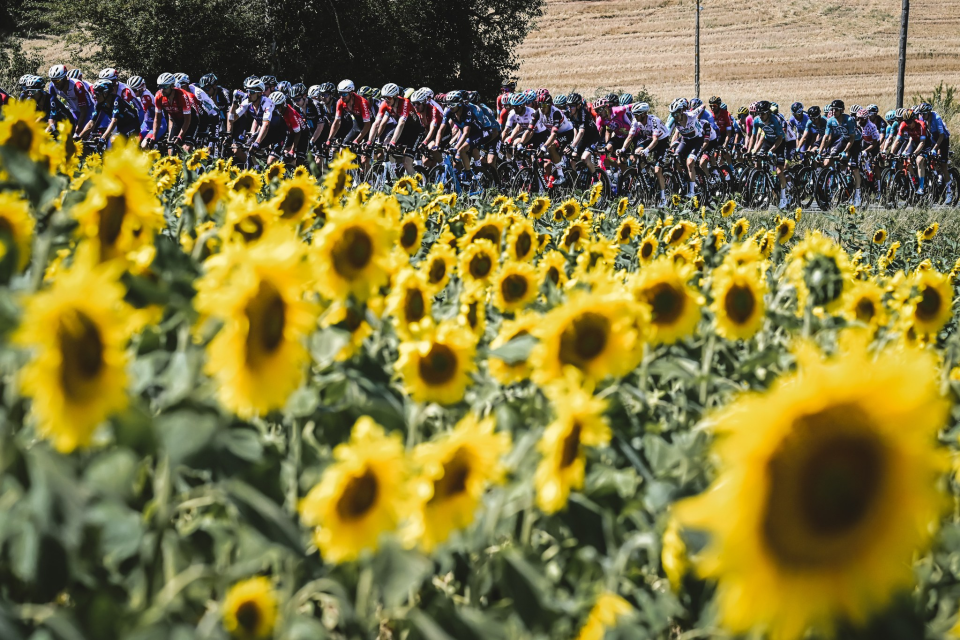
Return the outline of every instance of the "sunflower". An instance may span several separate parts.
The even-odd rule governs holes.
[[[687,283],[694,272],[690,265],[679,265],[668,257],[660,257],[644,268],[633,280],[633,290],[637,300],[647,305],[650,310],[654,341],[669,344],[694,333],[701,314],[702,296]]]
[[[582,253],[577,256],[577,276],[581,278],[591,271],[602,269],[612,269],[618,252],[615,241],[604,238],[599,239],[589,242]]]
[[[777,237],[775,231],[767,231],[758,237],[757,243],[762,257],[769,258],[772,253],[774,246],[775,246]]]
[[[261,190],[263,186],[263,178],[259,173],[248,169],[240,172],[229,185],[231,191],[238,194],[246,196],[256,196]]]
[[[445,288],[456,268],[457,261],[455,252],[447,245],[438,242],[433,244],[428,254],[418,265],[418,269],[423,273],[426,286],[433,296]]]
[[[224,176],[216,172],[211,172],[201,176],[196,180],[185,190],[183,199],[184,205],[195,206],[199,200],[208,214],[212,214],[223,200],[227,193],[227,187]]]
[[[544,255],[537,266],[540,273],[541,282],[551,281],[558,288],[562,288],[568,279],[567,270],[567,258],[559,251],[553,250]]]
[[[551,203],[549,198],[541,196],[534,199],[529,208],[528,212],[530,216],[535,219],[540,219],[549,208]]]
[[[528,261],[532,259],[539,249],[538,237],[533,225],[529,220],[523,219],[514,223],[511,227],[507,235],[506,246],[507,253],[510,259],[517,261]]]
[[[722,217],[727,218],[731,216],[735,212],[737,207],[737,203],[732,200],[728,200],[722,207],[720,212]]]
[[[795,230],[795,226],[796,224],[794,220],[787,218],[783,218],[778,224],[776,228],[776,239],[779,244],[784,245],[793,237]]]
[[[921,239],[928,242],[932,240],[937,235],[939,228],[939,223],[935,222],[929,226],[924,229],[920,234]]]
[[[16,267],[16,271],[23,271],[29,263],[33,238],[34,221],[31,215],[29,204],[14,192],[0,192],[0,240],[4,253],[3,259],[10,258]]]
[[[714,251],[719,251],[726,243],[726,234],[724,230],[718,227],[713,229],[710,233],[707,245]]]
[[[13,338],[14,342],[30,350],[32,358],[19,372],[22,394],[32,398],[31,412],[35,418],[37,431],[41,437],[51,440],[57,450],[68,453],[79,447],[89,446],[96,428],[111,415],[125,408],[128,401],[126,392],[128,356],[125,349],[135,327],[133,310],[123,301],[126,291],[119,281],[120,271],[112,265],[92,266],[92,255],[78,253],[70,270],[60,270],[50,289],[37,293],[26,299],[21,323]]]
[[[345,344],[335,356],[335,360],[340,361],[348,360],[354,356],[361,347],[365,339],[373,333],[373,329],[364,317],[363,310],[349,304],[337,302],[327,309],[320,321],[320,326],[324,328],[335,327],[349,333],[349,342]]]
[[[190,155],[185,163],[187,169],[195,172],[202,168],[204,161],[208,159],[209,155],[209,149],[205,147],[201,147],[197,149]]]
[[[470,244],[459,256],[458,274],[468,288],[475,288],[484,289],[490,282],[497,269],[499,258],[499,250],[489,240],[483,239]]]
[[[629,244],[635,236],[641,232],[643,226],[632,216],[624,219],[617,229],[615,237],[618,244]]]
[[[34,102],[30,100],[20,101],[11,99],[3,108],[3,118],[0,122],[0,146],[8,146],[27,156],[32,160],[45,165],[48,161],[45,149],[50,139],[45,130],[45,125],[40,122],[41,114],[36,111]]]
[[[505,319],[501,325],[499,333],[490,344],[490,349],[495,350],[505,345],[513,339],[532,334],[536,326],[542,319],[541,315],[531,312],[518,314],[514,320]],[[533,369],[528,359],[510,363],[492,354],[487,359],[488,368],[492,377],[503,385],[530,379]]]
[[[731,229],[731,234],[737,241],[741,241],[748,231],[749,231],[750,223],[746,218],[739,218]]]
[[[612,593],[603,593],[597,599],[578,635],[577,640],[602,640],[606,635],[607,629],[616,627],[618,619],[633,612],[633,607],[624,598]]]
[[[913,329],[918,335],[936,335],[952,317],[953,295],[953,287],[948,276],[931,269],[916,272],[913,284],[916,291],[916,295],[912,305],[910,322]]]
[[[749,339],[762,327],[765,315],[764,295],[768,286],[760,270],[752,266],[732,266],[723,265],[714,271],[711,295],[713,300],[711,307],[717,319],[717,333],[728,340]]]
[[[497,215],[490,215],[482,219],[474,222],[467,225],[464,235],[459,239],[459,246],[462,251],[478,240],[485,240],[491,243],[498,253],[500,249],[502,240],[508,221],[508,217]]]
[[[603,188],[603,183],[598,180],[590,189],[587,200],[584,204],[585,207],[593,207],[599,200],[602,194]]]
[[[696,225],[691,222],[686,220],[682,220],[669,230],[666,233],[663,239],[668,246],[675,247],[680,245],[692,236],[697,230]]]
[[[294,177],[281,183],[271,203],[276,209],[278,216],[281,220],[297,224],[307,219],[319,200],[320,190],[312,178],[304,176],[305,177]]]
[[[479,420],[472,414],[468,414],[449,432],[430,442],[419,445],[413,452],[413,461],[421,470],[416,482],[418,496],[423,502],[414,517],[416,530],[419,535],[421,547],[428,552],[447,540],[453,531],[464,529],[472,523],[484,492],[490,484],[502,483],[506,470],[500,459],[511,450],[511,438],[506,432],[494,433],[495,423],[493,417]]]
[[[949,406],[938,394],[936,363],[931,355],[911,349],[887,349],[872,357],[861,340],[830,362],[803,355],[798,373],[783,376],[765,394],[744,396],[711,421],[720,436],[714,446],[720,462],[719,475],[709,490],[676,506],[681,525],[710,532],[713,541],[700,558],[700,574],[718,580],[717,596],[722,623],[736,634],[764,627],[772,638],[796,640],[810,627],[829,636],[834,618],[862,624],[873,611],[882,610],[896,591],[914,585],[913,560],[932,534],[942,507],[936,481],[950,463],[936,445],[937,431],[946,425]]]
[[[883,229],[878,229],[874,234],[872,238],[873,243],[879,245],[883,245],[886,241],[888,236],[887,231]]]
[[[887,324],[888,314],[883,299],[884,289],[872,281],[856,281],[845,294],[844,307],[844,316],[850,321],[863,323],[869,326],[883,326]]]
[[[384,429],[367,415],[356,420],[349,442],[338,446],[333,450],[334,463],[326,468],[320,481],[300,502],[299,510],[304,526],[315,527],[314,540],[325,562],[339,563],[355,560],[364,550],[377,550],[381,535],[396,530],[402,518],[408,513],[409,491],[408,467],[399,433],[385,434]]]
[[[458,325],[469,331],[478,341],[484,337],[486,328],[486,302],[487,294],[485,290],[477,289],[466,289],[462,292],[458,302],[459,306],[457,321]]]
[[[312,276],[306,256],[306,247],[285,227],[277,227],[252,247],[232,244],[214,260],[208,261],[208,271],[198,282],[197,310],[206,317],[219,319],[223,325],[208,347],[207,373],[217,380],[220,403],[244,419],[282,408],[290,394],[302,383],[309,356],[303,343],[314,326],[315,314],[313,306],[303,298]]]
[[[533,332],[540,341],[532,353],[535,381],[542,384],[560,377],[564,368],[570,366],[580,370],[587,379],[598,381],[608,376],[620,377],[632,370],[638,361],[640,346],[648,330],[649,314],[645,308],[617,292],[590,293],[576,292],[566,303],[551,310]]]
[[[418,335],[421,329],[421,323],[426,319],[428,327],[432,319],[431,315],[433,298],[426,286],[421,273],[411,268],[406,268],[398,275],[387,299],[386,313],[392,318],[399,336],[408,340]]]
[[[154,234],[164,223],[162,212],[154,195],[144,185],[128,184],[104,173],[94,179],[94,184],[83,201],[71,210],[78,223],[78,234],[90,240],[96,249],[99,260],[104,261],[123,257],[142,246],[152,244]]]
[[[402,195],[411,195],[415,193],[423,192],[416,177],[407,175],[400,178],[395,182],[391,189],[391,193]],[[416,174],[419,176],[422,174]]]
[[[674,592],[680,593],[683,578],[688,572],[690,568],[686,546],[680,533],[680,526],[675,517],[671,517],[665,530],[662,539],[661,564]]]
[[[637,253],[638,259],[641,264],[648,264],[656,257],[659,246],[659,243],[656,237],[653,233],[648,233],[640,243]]]
[[[570,221],[578,218],[581,212],[581,205],[576,199],[570,198],[559,205],[554,211],[552,216],[554,222],[566,221]]]
[[[390,253],[394,244],[396,230],[373,209],[364,206],[353,204],[331,219],[313,236],[313,256],[317,264],[317,289],[326,299],[341,300],[352,294],[361,303],[388,283],[391,267]]]
[[[420,214],[414,210],[404,215],[400,221],[399,242],[401,248],[410,256],[416,255],[420,250],[424,233],[424,222]]]
[[[249,245],[258,242],[272,227],[276,218],[276,211],[267,203],[262,203],[251,200],[233,198],[229,202],[223,226],[220,231],[224,244],[242,244]]]
[[[223,603],[223,624],[226,631],[239,640],[264,640],[272,637],[277,618],[278,602],[273,587],[269,578],[261,576],[242,581],[234,585],[227,593]]]
[[[401,342],[399,346],[399,357],[394,368],[401,378],[405,392],[417,402],[435,402],[445,405],[455,404],[463,398],[466,389],[471,383],[470,373],[475,370],[476,337],[468,330],[450,321],[445,321],[418,340]]]
[[[275,180],[279,181],[283,179],[286,173],[286,167],[284,162],[280,161],[276,161],[265,168],[262,173],[263,178],[265,183],[268,184]]]
[[[562,248],[569,253],[581,250],[589,242],[591,234],[588,226],[584,222],[577,221],[571,223],[564,232],[560,243]]]
[[[537,446],[542,458],[535,471],[534,479],[537,495],[537,504],[544,513],[552,514],[566,506],[570,491],[583,489],[586,463],[584,447],[600,447],[609,444],[612,433],[604,413],[607,407],[606,401],[593,395],[593,386],[589,381],[584,387],[575,369],[568,369],[563,376],[544,388],[554,409],[555,419],[545,430]]]
[[[493,303],[501,312],[516,312],[523,308],[537,298],[539,291],[537,277],[537,272],[534,266],[525,262],[510,261],[503,264],[492,281]]]
[[[787,275],[797,288],[798,304],[798,313],[802,313],[807,306],[822,307],[829,313],[836,311],[842,304],[844,292],[852,280],[852,268],[847,254],[834,242],[824,237],[818,232],[812,232],[794,247],[787,259]]]

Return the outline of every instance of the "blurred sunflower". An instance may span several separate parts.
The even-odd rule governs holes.
[[[625,214],[629,205],[629,201],[625,196],[618,201],[617,210],[617,217],[623,217]]]
[[[593,387],[591,383],[582,386],[579,374],[572,368],[566,371],[564,377],[559,378],[545,388],[555,414],[555,419],[545,430],[537,446],[542,456],[534,475],[538,504],[543,513],[552,514],[565,507],[571,490],[580,490],[583,486],[586,466],[585,447],[603,447],[609,443],[612,433],[604,413],[607,407],[606,401],[593,395]]]
[[[334,360],[343,361],[352,358],[358,351],[362,345],[364,340],[373,333],[373,329],[364,317],[363,310],[343,302],[337,302],[327,309],[320,321],[321,328],[335,327],[349,333],[350,339],[348,343],[344,345],[336,355]]]
[[[862,625],[870,614],[883,609],[897,591],[914,585],[913,560],[932,535],[944,504],[936,481],[950,466],[945,452],[937,448],[937,433],[946,423],[950,405],[939,396],[934,356],[910,348],[869,354],[865,340],[852,343],[841,357],[826,362],[811,354],[801,356],[799,372],[782,377],[766,393],[744,396],[711,421],[719,436],[713,445],[720,462],[720,473],[709,490],[677,505],[676,514],[683,526],[708,531],[713,539],[698,561],[701,574],[719,581],[717,595],[722,623],[735,634],[764,628],[773,639],[796,640],[810,629],[830,636],[834,620],[843,619]]]
[[[886,230],[882,229],[878,229],[874,234],[872,238],[873,243],[880,245],[884,244],[886,242],[888,235]]]
[[[478,419],[471,413],[460,420],[454,429],[429,442],[417,446],[412,455],[414,463],[420,468],[420,476],[415,480],[418,498],[424,502],[414,514],[415,528],[424,551],[429,552],[448,539],[453,531],[464,529],[472,523],[484,492],[489,485],[502,482],[506,470],[500,459],[511,450],[511,438],[507,432],[494,433],[495,423],[493,418]]]
[[[191,153],[185,163],[187,169],[195,172],[202,168],[204,161],[208,159],[209,155],[209,149],[205,147],[200,147]]]
[[[567,253],[572,253],[580,250],[590,241],[591,233],[588,225],[579,221],[571,223],[563,233],[560,245]]]
[[[540,273],[541,282],[551,281],[558,288],[562,288],[568,280],[567,269],[567,258],[559,251],[553,250],[544,255],[538,263],[538,270]]]
[[[749,231],[750,223],[746,218],[741,218],[736,221],[731,229],[731,234],[737,241],[741,241],[748,231]]]
[[[487,294],[485,290],[477,289],[465,289],[461,294],[458,302],[459,306],[457,318],[457,323],[466,329],[479,341],[484,337],[486,326],[486,302]]]
[[[737,206],[736,202],[732,200],[728,200],[721,208],[721,216],[725,218],[732,216],[735,211]]]
[[[779,244],[783,245],[790,241],[794,235],[796,222],[794,220],[787,218],[783,218],[778,224],[776,228],[776,239]]]
[[[423,272],[427,286],[434,295],[444,289],[455,271],[457,262],[455,251],[446,244],[435,242],[426,257],[418,264],[418,268]]]
[[[198,178],[185,190],[183,199],[184,205],[195,206],[198,197],[208,215],[214,213],[219,203],[222,202],[228,191],[225,176],[216,171],[202,175]]]
[[[651,314],[652,340],[656,342],[671,344],[682,338],[693,334],[701,315],[702,295],[687,283],[694,272],[690,265],[679,265],[668,257],[661,257],[649,264],[634,277],[632,287],[637,300],[648,306]]]
[[[769,258],[776,243],[777,237],[775,231],[767,231],[759,237],[757,243],[762,257]]]
[[[164,218],[156,198],[143,182],[134,179],[119,180],[104,173],[94,179],[94,184],[82,202],[73,208],[72,213],[78,222],[77,234],[88,239],[97,250],[98,260],[103,261],[125,257],[128,253],[144,245],[152,245],[154,233],[164,225]]]
[[[608,629],[616,627],[618,619],[633,612],[633,607],[623,598],[613,593],[603,593],[597,599],[587,618],[576,640],[603,640]]]
[[[467,226],[464,235],[460,238],[459,247],[463,251],[478,240],[485,240],[491,243],[497,251],[498,257],[505,229],[508,223],[508,219],[504,216],[498,215],[488,215],[488,216]]]
[[[269,165],[263,170],[262,174],[264,182],[268,184],[275,180],[282,180],[286,173],[286,164],[280,160]]]
[[[221,234],[224,244],[253,244],[260,240],[273,225],[276,218],[275,211],[268,203],[251,200],[234,198],[229,201],[224,222],[221,228]]]
[[[26,298],[20,328],[13,334],[13,342],[29,350],[32,358],[19,372],[21,392],[32,399],[30,410],[35,419],[38,435],[50,441],[58,451],[65,453],[90,445],[95,429],[111,415],[127,407],[127,344],[135,328],[133,310],[124,302],[125,290],[119,281],[121,270],[115,265],[92,265],[92,255],[80,253],[76,256],[70,269],[58,271],[52,287]]]
[[[529,261],[535,256],[538,250],[538,241],[537,234],[532,223],[526,219],[521,219],[513,224],[509,230],[506,241],[506,248],[508,256],[513,260],[520,261]]]
[[[19,197],[14,191],[0,192],[0,242],[3,246],[3,260],[10,259],[18,272],[23,271],[29,263],[33,238],[34,222],[28,202]]]
[[[399,356],[394,369],[400,377],[405,390],[416,402],[434,402],[444,405],[455,404],[461,400],[467,387],[471,384],[470,373],[476,369],[475,355],[477,338],[468,330],[450,321],[444,321],[432,331],[425,334],[421,339],[401,342],[399,346]]]
[[[659,246],[659,243],[656,237],[653,233],[648,233],[640,243],[637,253],[638,259],[641,264],[648,264],[656,257]]]
[[[391,189],[391,193],[402,195],[411,195],[415,193],[423,192],[416,177],[407,175],[400,178],[395,182]]]
[[[551,203],[549,198],[541,196],[534,199],[529,208],[529,216],[536,219],[540,219],[549,208]]]
[[[715,315],[717,323],[717,334],[729,340],[749,339],[762,327],[765,315],[764,295],[767,289],[766,281],[759,269],[748,266],[722,266],[713,271],[713,282],[711,292],[712,301],[711,308]]]
[[[330,162],[323,178],[324,197],[331,203],[338,202],[347,190],[352,186],[353,180],[352,172],[358,169],[359,165],[355,164],[356,155],[345,149],[339,152],[334,160]]]
[[[680,526],[675,517],[671,517],[662,537],[661,565],[667,577],[674,592],[679,593],[682,586],[683,577],[689,572],[690,566],[686,546],[680,533]]]
[[[302,177],[294,177],[281,183],[271,203],[276,209],[279,218],[284,221],[298,224],[307,219],[317,203],[320,195],[320,189],[311,177],[304,176]]]
[[[222,607],[223,624],[226,631],[239,640],[264,640],[272,637],[278,614],[278,605],[277,598],[269,578],[261,576],[242,581],[230,588],[225,597]]]
[[[419,335],[423,321],[427,320],[426,326],[430,325],[433,298],[426,286],[420,273],[412,268],[406,268],[397,277],[387,299],[386,312],[392,319],[398,335],[403,339],[411,339]]]
[[[282,408],[290,394],[297,389],[303,380],[309,356],[304,343],[315,324],[316,313],[313,305],[303,299],[312,277],[306,255],[306,247],[287,227],[276,227],[253,246],[230,245],[220,254],[197,284],[196,309],[205,317],[220,319],[224,323],[209,345],[206,372],[218,382],[217,391],[221,404],[241,417],[248,418]]]
[[[458,272],[466,287],[484,289],[488,286],[497,268],[499,261],[499,250],[489,240],[483,239],[474,242],[465,248],[459,256]]]
[[[490,375],[502,385],[506,385],[529,379],[533,371],[529,358],[510,363],[493,354],[488,357],[487,363]],[[542,319],[539,314],[531,312],[518,314],[514,320],[504,319],[501,325],[499,333],[490,344],[491,351],[496,350],[516,338],[531,334],[536,326]]]
[[[603,183],[598,180],[589,190],[587,199],[584,203],[584,207],[592,207],[598,203],[603,191]]]
[[[47,161],[47,155],[44,150],[50,138],[46,133],[44,124],[40,122],[42,115],[35,110],[35,103],[31,100],[18,101],[12,98],[3,108],[3,118],[0,122],[0,146],[8,146],[25,155],[34,161],[46,165]]]
[[[809,234],[792,249],[787,259],[786,275],[797,287],[798,313],[802,314],[807,307],[822,307],[829,313],[836,311],[842,304],[845,291],[852,281],[853,270],[848,256],[837,244],[815,231]]]
[[[367,415],[356,420],[349,442],[337,446],[333,451],[334,463],[327,467],[319,483],[299,503],[301,522],[306,526],[315,528],[313,537],[324,561],[337,564],[357,559],[364,550],[376,551],[382,534],[394,531],[409,511],[409,478],[408,465],[399,433],[385,434],[384,429]]]
[[[606,269],[612,270],[618,251],[616,242],[602,237],[587,243],[582,253],[577,256],[577,277],[581,278],[592,271]]]
[[[850,321],[860,322],[870,326],[883,326],[887,324],[888,313],[883,300],[884,289],[872,280],[861,280],[853,283],[845,294],[844,307],[844,316]]]
[[[688,220],[682,220],[667,231],[663,238],[664,242],[671,247],[679,246],[692,236],[697,230],[696,225]]]
[[[918,335],[936,335],[952,317],[954,291],[949,277],[932,269],[919,271],[915,274],[913,283],[916,293],[911,306],[910,322],[913,329]]]
[[[617,243],[622,245],[630,243],[634,237],[640,233],[642,228],[640,224],[635,218],[631,216],[624,219],[617,229],[615,237]]]
[[[581,214],[581,205],[576,199],[570,198],[562,203],[555,209],[552,217],[554,222],[575,220]]]
[[[517,312],[537,298],[539,292],[536,268],[532,265],[525,262],[510,261],[503,264],[492,281],[493,303],[501,312]]]
[[[424,223],[423,219],[419,213],[415,211],[411,211],[403,216],[400,221],[399,240],[400,247],[410,256],[416,255],[420,251],[424,232]]]
[[[247,169],[240,172],[229,185],[232,192],[246,196],[256,196],[261,190],[263,186],[263,180],[260,174],[252,170]]]
[[[931,241],[937,235],[939,228],[939,223],[934,222],[923,230],[922,232],[918,232],[919,238],[926,242]]]
[[[317,290],[329,300],[342,300],[351,294],[361,303],[388,283],[391,269],[390,255],[396,236],[396,229],[392,226],[375,211],[360,205],[350,205],[331,219],[314,235],[312,256],[316,262]]]

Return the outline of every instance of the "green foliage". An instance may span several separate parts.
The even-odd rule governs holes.
[[[912,98],[913,103],[928,102],[933,106],[934,111],[937,111],[944,120],[951,120],[955,114],[960,113],[960,95],[957,94],[957,87],[953,85],[949,85],[945,86],[943,80],[932,91],[930,95],[926,96],[922,94],[915,94]]]
[[[24,74],[37,72],[42,62],[42,58],[36,53],[25,53],[18,37],[0,34],[0,86],[8,91],[12,91],[18,78]]]

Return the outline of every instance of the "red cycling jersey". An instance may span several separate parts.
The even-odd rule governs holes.
[[[280,112],[288,129],[294,133],[300,132],[305,122],[301,115],[289,104],[284,104]]]
[[[335,117],[340,118],[345,114],[349,113],[355,116],[359,116],[363,122],[370,122],[372,118],[372,112],[369,102],[364,98],[353,92],[353,104],[352,108],[348,108],[342,96],[337,102],[336,107]]]
[[[927,135],[927,128],[925,122],[915,117],[911,122],[902,122],[898,130],[898,137],[903,138],[909,136],[911,140],[915,142],[921,140],[926,139]]]
[[[183,122],[184,116],[192,113],[191,104],[185,96],[185,92],[178,88],[174,88],[169,97],[163,95],[163,90],[158,90],[155,96],[155,101],[157,109],[165,113],[169,117],[177,122]]]
[[[505,108],[509,108],[508,102],[508,98],[511,94],[507,92],[504,92],[497,96],[496,103],[496,108],[498,112],[499,112]]]
[[[378,115],[382,116],[385,114],[391,116],[396,119],[409,117],[412,110],[412,104],[409,99],[401,97],[397,97],[398,103],[396,108],[391,108],[385,98],[379,108]]]
[[[721,133],[732,130],[732,119],[729,110],[718,108],[716,110],[712,110],[713,115],[716,122],[717,126]]]
[[[424,129],[429,130],[431,123],[440,126],[443,121],[443,115],[442,111],[434,101],[430,100],[429,102],[425,103],[426,109],[422,111],[417,110],[416,113],[419,120]]]

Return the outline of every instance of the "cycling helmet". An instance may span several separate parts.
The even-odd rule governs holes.
[[[384,98],[389,98],[396,97],[400,95],[400,88],[397,84],[393,83],[388,83],[381,88],[381,93]]]
[[[505,82],[501,85],[501,92],[515,92],[517,81],[513,80]]]
[[[618,94],[612,92],[607,94],[604,97],[611,105],[618,104],[619,97]]]
[[[933,109],[931,104],[926,102],[922,102],[915,107],[915,112],[919,114],[923,114],[932,113]]]
[[[791,106],[791,112],[795,114],[799,113],[803,113],[802,112],[804,108],[802,103],[800,102],[794,102]]]
[[[821,114],[821,107],[814,105],[809,108],[807,112],[809,117],[814,118],[818,118]]]
[[[463,105],[463,96],[461,92],[456,90],[450,92],[445,95],[445,104],[450,107],[457,107]]]
[[[906,109],[902,108],[902,107],[895,110],[895,115],[896,119],[902,120],[906,111]]]
[[[713,106],[721,105],[722,101],[721,100],[718,96],[711,96],[708,101],[708,105]]]
[[[864,108],[860,108],[856,113],[856,118],[860,119],[864,119],[868,118],[870,114],[868,110]]]
[[[270,75],[263,75],[260,79],[265,86],[272,85],[276,86],[278,83],[276,76]]]
[[[567,104],[572,107],[582,104],[583,100],[582,96],[578,93],[572,92],[567,95]]]
[[[761,100],[755,103],[757,113],[761,114],[771,112],[771,103],[765,100]]]
[[[322,85],[313,85],[309,87],[307,92],[307,96],[312,99],[319,99],[321,95],[321,91]]]
[[[749,106],[748,112],[752,115],[757,113],[757,108],[758,102],[754,101],[756,102],[752,102]]]
[[[779,107],[778,103],[774,102],[770,102],[770,112],[775,114],[779,113]]]
[[[66,65],[59,64],[53,66],[49,69],[48,74],[49,78],[54,81],[62,79],[67,77],[68,71]]]
[[[896,110],[888,110],[884,116],[884,120],[889,123],[893,123],[896,119],[897,115],[896,114]]]
[[[158,77],[157,82],[158,88],[161,89],[173,87],[176,82],[174,75],[170,73],[163,73]],[[246,82],[245,85],[246,88]]]
[[[115,68],[105,68],[99,73],[98,78],[108,80],[112,82],[118,80],[119,74]]]
[[[23,84],[24,91],[32,93],[43,89],[45,82],[42,77],[35,75],[28,75]],[[109,81],[108,83],[108,89],[109,87]]]
[[[174,75],[177,86],[185,86],[190,85],[190,79],[188,75],[184,73],[178,73]]]
[[[307,88],[305,84],[301,83],[297,83],[292,86],[290,92],[290,99],[298,99],[307,95]]]
[[[867,108],[868,113],[872,115],[878,115],[880,110],[878,105],[874,104],[870,104]]]
[[[345,79],[339,83],[337,88],[338,92],[343,93],[347,93],[355,91],[355,86],[353,82],[349,79]]]
[[[281,92],[288,96],[291,92],[292,86],[288,81],[282,81],[277,84],[276,89]]]
[[[704,103],[698,98],[694,98],[689,101],[689,109],[691,110],[699,108]]]
[[[244,89],[249,92],[256,92],[263,93],[266,88],[264,84],[261,79],[255,77],[251,77],[246,79],[244,83]]]
[[[331,82],[326,82],[319,85],[319,94],[332,94],[336,92],[336,88]]]
[[[618,103],[619,103],[619,106],[626,106],[632,104],[634,101],[633,95],[629,93],[624,93],[620,95]]]
[[[287,100],[287,96],[281,91],[277,90],[270,94],[269,99],[278,107],[283,106]]]
[[[727,112],[728,108],[726,104],[726,103],[721,103],[720,105],[720,109]]]
[[[73,69],[68,72],[67,77],[73,80],[83,80],[83,74],[82,70],[78,69]]]
[[[828,106],[828,110],[845,110],[845,104],[842,100],[836,99],[831,102]]]
[[[417,90],[411,95],[410,100],[415,103],[423,103],[430,99],[431,96],[428,89],[422,88]]]
[[[526,103],[526,99],[524,93],[515,93],[510,95],[508,102],[511,107],[517,107],[522,106]]]
[[[405,99],[411,99],[415,92],[416,92],[416,88],[410,87],[405,90],[403,94]]]
[[[688,110],[689,106],[687,99],[683,98],[677,98],[670,106],[670,112],[675,113]]]
[[[648,113],[649,109],[649,104],[645,102],[640,102],[632,104],[631,112],[636,116]]]
[[[429,87],[422,87],[418,90],[425,92],[426,99],[429,100],[429,99],[433,99],[435,94],[434,93]]]
[[[738,108],[737,115],[738,118],[742,117],[746,117],[749,113],[748,108],[744,106],[740,106],[742,107]]]
[[[216,75],[212,73],[208,73],[201,77],[198,84],[200,88],[205,89],[217,85],[218,79]]]
[[[539,89],[536,93],[536,100],[537,104],[552,104],[552,97],[548,89]]]
[[[446,99],[446,93],[439,93],[434,96],[434,100],[436,100],[440,105],[444,104]]]
[[[906,122],[911,122],[914,118],[916,114],[913,109],[905,109],[903,116],[903,120]]]
[[[133,76],[128,79],[126,83],[131,90],[137,91],[141,91],[145,88],[146,84],[144,80],[141,76]]]
[[[479,104],[481,99],[479,93],[476,91],[467,91],[465,95],[467,102],[475,104]]]
[[[536,104],[537,100],[537,91],[533,89],[527,89],[523,94],[526,104]]]
[[[560,108],[565,108],[567,105],[567,98],[566,94],[560,94],[554,98],[554,105]]]
[[[367,98],[371,98],[374,93],[374,89],[369,86],[365,85],[360,87],[360,89],[356,92],[362,97]]]
[[[91,88],[95,94],[109,93],[113,85],[111,80],[102,78],[95,81]]]
[[[610,101],[605,97],[599,99],[595,101],[593,105],[595,109],[610,108]]]

